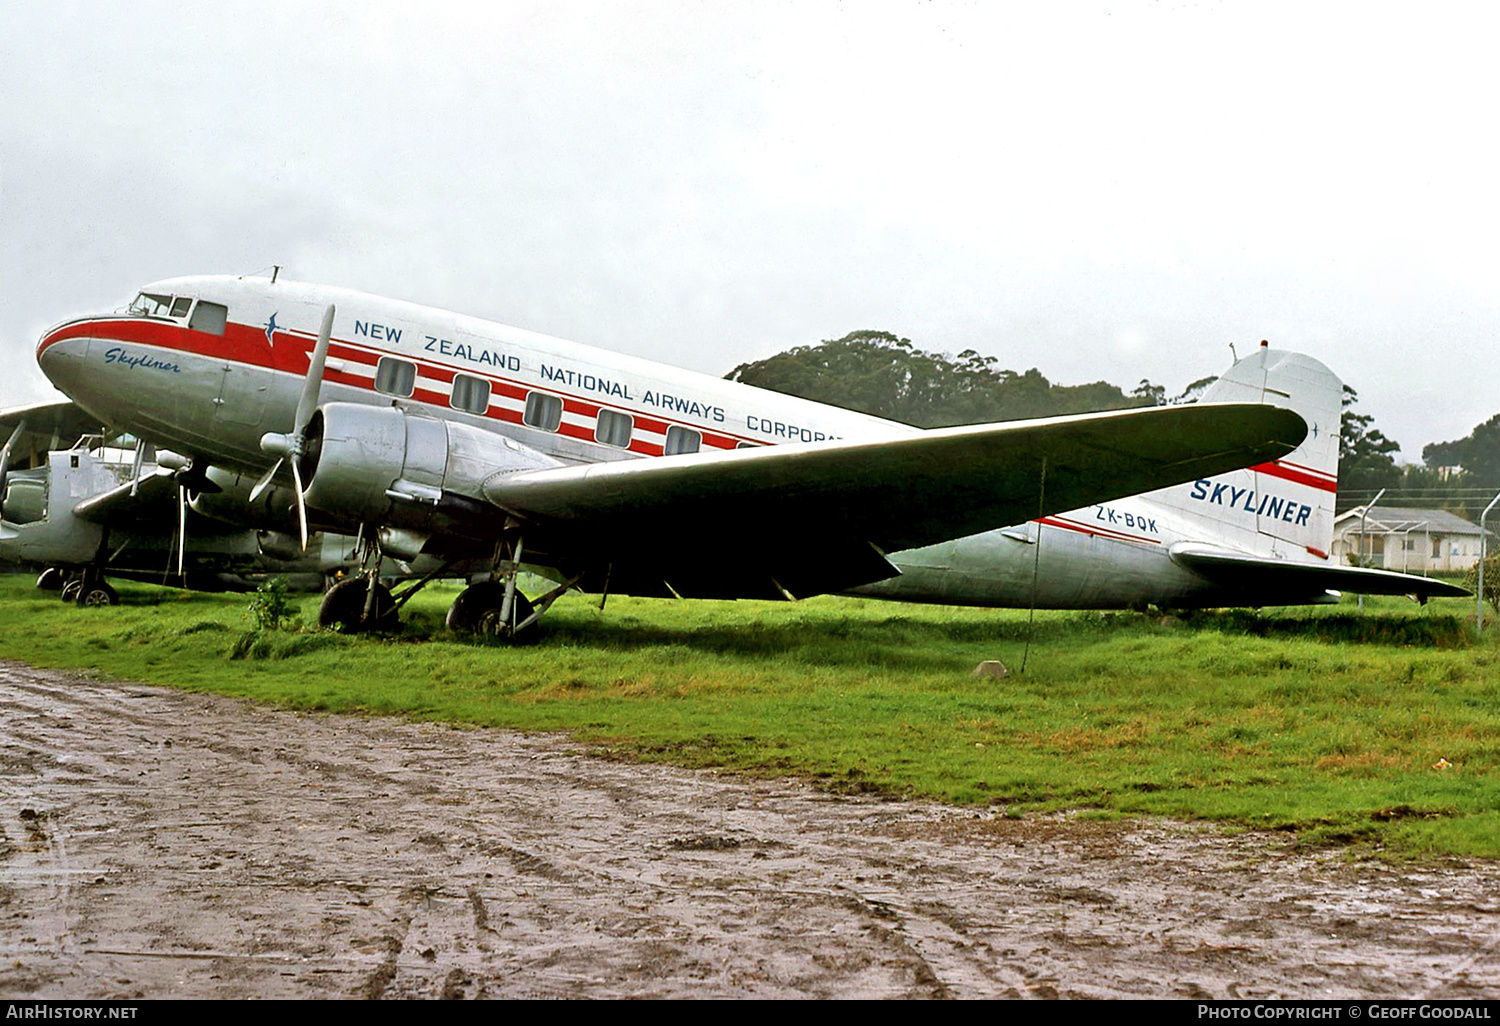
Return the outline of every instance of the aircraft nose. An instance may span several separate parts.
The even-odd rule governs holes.
[[[90,340],[86,332],[81,334],[76,330],[77,325],[63,325],[48,331],[42,336],[38,344],[36,357],[39,367],[51,382],[70,397],[81,379],[81,371],[89,351]]]

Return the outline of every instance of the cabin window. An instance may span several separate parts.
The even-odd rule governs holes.
[[[227,309],[224,305],[200,300],[193,310],[189,323],[191,329],[219,335],[224,334],[227,318]]]
[[[190,297],[178,297],[173,301],[169,316],[176,318],[180,318],[186,316],[191,305],[192,301]]]
[[[410,397],[414,391],[416,375],[416,366],[412,362],[391,357],[381,357],[377,365],[375,380],[375,387],[380,392],[401,397]]]
[[[738,441],[735,447],[737,449],[747,449],[759,447],[759,443],[744,441]]]
[[[128,309],[128,313],[137,316],[169,316],[172,304],[172,296],[139,293]]]
[[[450,399],[450,403],[453,408],[461,411],[479,414],[484,414],[488,410],[491,386],[488,380],[457,373],[454,378]]]
[[[608,445],[626,449],[629,445],[634,419],[629,415],[612,410],[601,409],[598,416],[595,434],[596,441]]]
[[[687,428],[674,425],[668,428],[665,439],[664,454],[669,455],[689,453],[695,453],[700,450],[701,440],[700,432]]]
[[[528,392],[523,419],[523,424],[551,432],[559,431],[563,406],[561,398],[550,394],[538,392]]]

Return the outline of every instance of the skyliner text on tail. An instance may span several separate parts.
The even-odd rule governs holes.
[[[1047,604],[1192,604],[1195,593],[1224,605],[1237,586],[1202,569],[1226,558],[1251,559],[1258,597],[1274,593],[1259,562],[1325,567],[1334,467],[1293,450],[1337,436],[1336,413],[1312,435],[1296,401],[1264,370],[1231,371],[1211,403],[926,431],[801,399],[435,309],[331,287],[286,281],[215,276],[173,279],[146,286],[125,313],[73,320],[47,331],[38,346],[39,365],[52,381],[89,415],[181,453],[180,478],[217,518],[260,527],[268,517],[361,538],[364,571],[328,595],[324,619],[352,627],[390,624],[393,601],[378,582],[382,559],[428,557],[473,581],[449,614],[454,628],[520,638],[565,589],[708,598],[786,598],[850,590],[925,601],[1010,604],[1016,593],[1045,594],[1036,568],[1059,582]],[[1139,567],[1153,558],[1189,575],[1158,596]],[[533,604],[515,585],[523,566],[559,583]],[[1287,601],[1311,601],[1332,586],[1308,580],[1283,593]],[[1183,494],[1175,502],[1126,498],[1169,487]],[[1087,544],[1074,554],[1051,538],[1054,528]],[[1018,578],[1014,553],[1030,550],[1029,564]],[[1407,583],[1388,578],[1363,578],[1388,589]],[[1291,358],[1334,382],[1316,361]],[[1120,582],[1102,585],[1118,562]]]

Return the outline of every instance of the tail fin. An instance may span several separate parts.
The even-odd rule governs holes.
[[[1297,411],[1309,425],[1305,442],[1287,458],[1154,493],[1151,500],[1170,508],[1190,529],[1194,520],[1203,523],[1206,540],[1214,540],[1253,553],[1300,560],[1327,560],[1332,545],[1334,506],[1336,501],[1342,393],[1342,381],[1320,362],[1301,354],[1270,349],[1263,343],[1255,353],[1239,361],[1204,391],[1199,402],[1263,402]]]

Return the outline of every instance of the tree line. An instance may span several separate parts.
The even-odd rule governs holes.
[[[799,346],[766,359],[737,365],[726,377],[752,385],[925,428],[1145,407],[1167,402],[1164,389],[1144,379],[1129,393],[1104,381],[1074,386],[1053,384],[1036,367],[1021,373],[999,368],[997,359],[968,349],[955,356],[918,349],[910,340],[884,331],[864,330],[812,346]]]

